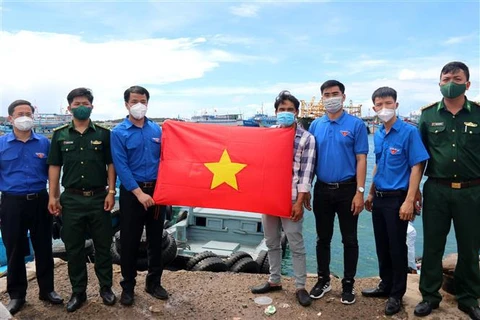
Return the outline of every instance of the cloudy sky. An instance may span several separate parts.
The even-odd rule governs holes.
[[[318,101],[320,84],[329,79],[336,79],[346,84],[346,98],[363,105],[363,114],[372,113],[370,95],[379,86],[391,86],[399,92],[400,113],[404,115],[440,98],[438,83],[439,73],[444,64],[454,60],[464,61],[470,68],[472,85],[467,95],[470,99],[480,100],[480,6],[478,1],[410,1],[396,2],[292,1],[286,2],[264,1],[229,2],[225,1],[140,1],[9,1],[0,1],[0,115],[6,115],[8,103],[20,98],[30,100],[36,104],[40,112],[49,113],[58,112],[67,106],[66,96],[71,89],[81,86],[91,88],[95,94],[93,119],[113,119],[125,116],[123,91],[134,84],[145,86],[151,93],[148,115],[154,117],[174,117],[189,118],[202,112],[241,113],[248,117],[263,109],[264,113],[273,114],[273,100],[280,90],[288,89],[300,99],[310,101],[314,95]]]

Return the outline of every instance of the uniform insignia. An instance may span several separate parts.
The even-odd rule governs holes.
[[[102,144],[102,141],[96,140],[90,142],[92,143],[90,144],[94,145],[98,145]]]
[[[396,148],[391,147],[390,149],[390,153],[393,155],[397,154],[400,150]]]
[[[160,138],[152,138],[153,141],[157,143],[160,143]]]
[[[70,145],[74,144],[74,141],[63,141],[63,144],[66,145]]]
[[[70,124],[68,123],[66,124],[65,124],[53,129],[55,131],[62,129],[68,126]]]
[[[104,125],[97,123],[95,123],[95,126],[97,126],[103,129],[110,131],[110,130],[112,130]]]
[[[45,154],[40,152],[38,152],[34,154],[39,158],[42,159],[45,157]]]
[[[431,107],[436,105],[437,103],[438,102],[434,102],[430,104],[422,107],[421,110],[422,111],[423,111]]]
[[[468,127],[477,127],[478,125],[477,123],[469,122],[464,122],[464,125]]]
[[[340,133],[345,137],[351,132],[348,131],[342,131],[341,129]]]
[[[444,122],[432,122],[431,125],[431,127],[439,127],[444,126]]]

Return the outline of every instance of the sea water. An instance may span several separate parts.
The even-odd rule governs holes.
[[[357,271],[357,277],[369,277],[378,275],[378,267],[372,221],[370,212],[365,210],[359,215],[358,226],[359,255]],[[307,256],[307,272],[315,274],[317,272],[316,255],[316,239],[315,220],[313,212],[306,210],[304,214],[303,232]],[[330,267],[331,273],[343,278],[343,246],[337,216],[335,222],[334,233],[331,244],[331,260]],[[367,197],[368,191],[372,182],[372,172],[375,161],[373,151],[373,135],[369,135],[369,152],[367,158],[367,170],[365,199]],[[416,218],[413,224],[417,232],[415,246],[417,257],[421,257],[423,250],[423,228],[421,216]],[[455,236],[452,222],[452,227],[447,239],[445,250],[445,254],[453,253],[457,251]],[[286,275],[293,275],[292,270],[291,254],[289,252],[283,261],[282,266],[282,273]],[[421,189],[427,177],[423,177],[421,184]]]

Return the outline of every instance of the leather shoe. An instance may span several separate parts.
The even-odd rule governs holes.
[[[168,299],[168,292],[159,284],[157,285],[151,286],[147,286],[145,287],[145,291],[154,297],[161,300],[165,300]]]
[[[387,301],[385,307],[385,315],[389,316],[393,315],[397,313],[401,310],[402,303],[401,300],[396,298],[390,297]]]
[[[67,312],[73,312],[80,308],[82,305],[86,300],[86,293],[84,292],[82,293],[73,293],[70,299],[67,304]]]
[[[478,306],[473,306],[469,307],[459,304],[458,307],[458,309],[466,313],[470,316],[471,319],[476,320],[480,320],[480,307]]]
[[[255,294],[261,293],[265,293],[273,291],[277,291],[282,290],[282,286],[280,285],[273,285],[269,282],[267,282],[265,283],[251,288],[251,292]]]
[[[134,300],[134,292],[132,291],[128,292],[130,291],[123,290],[121,295],[120,302],[121,304],[126,306],[130,306],[133,304]]]
[[[312,301],[308,292],[304,289],[300,289],[296,291],[296,297],[299,304],[303,306],[307,306],[311,305]]]
[[[423,317],[428,315],[433,311],[431,310],[436,309],[439,307],[439,303],[434,303],[427,301],[422,301],[415,307],[414,314],[415,315],[419,317]]]
[[[388,292],[385,290],[379,287],[375,287],[377,288],[372,288],[366,289],[361,291],[362,295],[366,297],[389,297],[390,292]]]
[[[12,316],[13,315],[18,312],[22,308],[25,303],[25,299],[23,298],[21,299],[11,299],[7,306],[6,307]]]
[[[58,304],[62,304],[64,301],[64,299],[54,291],[51,292],[46,294],[40,293],[39,295],[39,299],[43,301],[47,301],[52,304],[56,305]]]
[[[100,295],[102,299],[104,304],[109,306],[114,305],[116,301],[116,297],[114,293],[112,291],[110,287],[103,287],[100,291]]]

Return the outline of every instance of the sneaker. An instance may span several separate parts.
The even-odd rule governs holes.
[[[355,295],[354,280],[349,280],[343,279],[342,282],[343,290],[341,296],[341,302],[344,304],[351,304],[355,303]]]
[[[310,293],[310,297],[314,299],[319,299],[323,297],[325,293],[326,293],[332,290],[329,280],[325,281],[323,279],[319,279],[315,285],[311,290]]]

